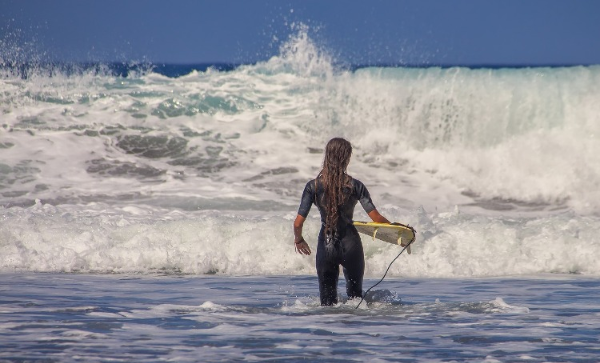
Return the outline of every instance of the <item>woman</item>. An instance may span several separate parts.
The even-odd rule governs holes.
[[[343,267],[348,298],[362,297],[362,285],[364,270],[364,254],[361,240],[357,231],[353,224],[353,215],[355,206],[359,201],[365,211],[374,222],[389,223],[376,209],[364,184],[348,175],[346,171],[352,152],[352,146],[347,140],[340,138],[334,138],[328,142],[326,147],[323,168],[316,178],[307,183],[303,193],[297,217],[294,222],[295,248],[298,253],[305,255],[311,255],[311,250],[302,235],[303,225],[313,203],[318,207],[321,217],[322,224],[318,239],[316,262],[319,286],[321,305],[327,306],[337,304],[337,285],[339,274],[339,264]]]

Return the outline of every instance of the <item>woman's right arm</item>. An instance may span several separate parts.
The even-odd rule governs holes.
[[[377,209],[373,209],[372,211],[368,213],[369,217],[374,221],[372,222],[381,223],[390,223],[389,220],[388,220],[377,211]]]

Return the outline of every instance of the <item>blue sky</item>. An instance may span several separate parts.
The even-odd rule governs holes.
[[[407,0],[216,0],[212,1],[174,0],[0,0],[0,40],[23,53],[46,59],[86,61],[145,61],[175,63],[209,63],[216,62],[245,63],[265,60],[277,53],[280,42],[288,38],[292,23],[307,23],[312,38],[341,62],[356,64],[459,65],[555,65],[600,64],[600,1],[592,0]]]

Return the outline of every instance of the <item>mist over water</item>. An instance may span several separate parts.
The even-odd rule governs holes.
[[[333,136],[348,137],[355,149],[348,173],[366,183],[378,208],[390,219],[413,225],[419,232],[413,255],[391,269],[394,276],[485,276],[555,272],[600,275],[600,266],[590,258],[599,252],[600,171],[599,128],[600,67],[492,69],[374,67],[351,70],[336,67],[331,56],[301,29],[282,45],[279,55],[267,61],[226,70],[207,69],[172,78],[145,67],[134,67],[126,76],[113,73],[109,66],[62,68],[32,67],[25,72],[4,60],[0,75],[0,186],[2,267],[6,271],[181,272],[195,274],[313,274],[314,261],[293,255],[291,226],[304,184],[319,172],[324,144]],[[364,238],[368,275],[383,273],[396,250],[390,246]],[[319,224],[314,208],[305,233],[314,246]],[[357,211],[356,220],[366,220],[365,212]]]

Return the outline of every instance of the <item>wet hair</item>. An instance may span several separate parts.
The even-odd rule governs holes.
[[[321,202],[321,206],[326,210],[326,215],[325,232],[329,237],[336,233],[340,207],[342,206],[349,196],[344,191],[344,187],[350,186],[351,181],[351,177],[347,175],[346,170],[349,163],[352,152],[352,147],[349,141],[342,138],[333,138],[327,143],[324,157],[323,168],[316,179],[323,183],[324,192]]]

